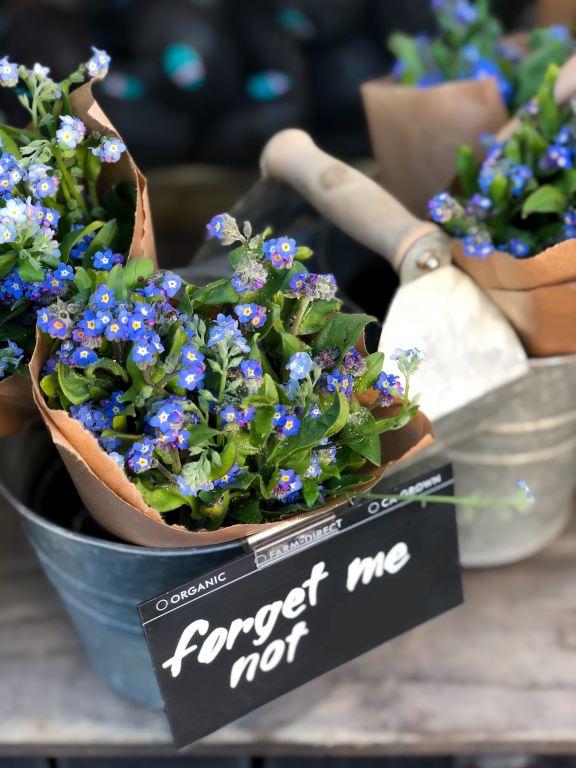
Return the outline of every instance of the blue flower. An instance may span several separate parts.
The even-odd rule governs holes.
[[[48,325],[51,319],[47,309],[37,310],[37,324],[43,332],[48,332]]]
[[[164,347],[161,342],[159,334],[155,333],[148,335],[149,345],[158,353],[164,352]]]
[[[566,147],[555,145],[551,145],[548,149],[545,160],[546,165],[563,169],[569,169],[573,168],[572,151]]]
[[[92,311],[88,310],[83,313],[83,319],[78,324],[79,327],[83,329],[87,337],[92,338],[100,334],[103,328],[101,321],[96,317]]]
[[[113,308],[116,303],[114,296],[114,291],[103,284],[101,284],[93,296],[93,299],[100,310],[109,309]]]
[[[302,487],[302,483],[300,479],[301,475],[295,475],[294,470],[290,469],[291,470],[280,470],[280,474],[279,483],[283,485],[288,485],[291,493],[300,490]]]
[[[527,497],[532,501],[536,500],[532,492],[527,485],[525,481],[522,480],[518,482],[518,486],[525,492]]]
[[[164,433],[171,429],[171,425],[175,422],[181,422],[183,411],[182,406],[176,403],[166,402],[161,405],[159,410],[150,418],[149,422],[151,426],[159,429]]]
[[[298,295],[305,289],[306,284],[307,272],[303,271],[293,276],[289,283],[289,285],[293,292]]]
[[[152,355],[154,354],[155,350],[146,337],[142,337],[134,342],[134,346],[132,350],[132,358],[136,363],[141,362],[152,362]]]
[[[263,314],[258,314],[251,319],[250,323],[254,328],[258,328],[262,326],[266,323],[266,315],[262,313]]]
[[[188,365],[201,363],[204,359],[204,355],[196,350],[196,349],[191,343],[182,347],[181,352],[182,361]]]
[[[241,294],[249,290],[250,286],[244,283],[239,277],[235,276],[231,281],[231,283],[237,293]]]
[[[282,433],[285,435],[295,435],[298,433],[299,427],[301,424],[300,420],[299,420],[293,416],[287,416],[284,424],[282,428]]]
[[[106,140],[99,152],[100,161],[109,163],[112,162],[117,162],[120,158],[122,153],[126,150],[126,146],[119,139],[115,138],[110,140]]]
[[[134,456],[128,459],[128,463],[131,469],[136,473],[140,473],[150,469],[151,465],[152,457],[141,454],[135,454]]]
[[[294,239],[290,239],[286,237],[282,237],[277,240],[276,245],[276,251],[279,252],[286,261],[290,259],[297,254],[298,249]]]
[[[299,380],[304,379],[312,367],[313,366],[313,362],[309,355],[305,352],[298,352],[291,356],[289,363],[285,367],[286,369],[291,371],[290,376],[290,380]]]
[[[104,328],[109,325],[112,321],[113,317],[111,311],[107,310],[99,310],[97,313],[97,320],[99,320]]]
[[[137,301],[135,303],[135,314],[139,314],[143,315],[147,319],[153,318],[157,315],[152,305],[143,302]]]
[[[352,391],[353,385],[353,378],[347,374],[342,374],[338,371],[334,371],[333,374],[328,374],[327,381],[327,387],[329,391],[341,391],[348,393]]]
[[[72,362],[77,365],[82,366],[93,362],[98,359],[96,353],[92,350],[88,348],[84,347],[78,347],[74,352],[71,357]]]
[[[91,77],[103,77],[107,74],[109,65],[111,60],[109,55],[104,50],[100,50],[94,47],[91,48],[94,54],[86,66],[88,73]]]
[[[147,330],[144,316],[138,313],[129,316],[128,323],[129,339],[135,341],[146,334]]]
[[[111,459],[120,467],[124,467],[124,457],[116,452],[112,452],[108,454]]]
[[[188,446],[188,442],[187,442],[190,437],[190,432],[187,430],[182,430],[177,432],[177,436],[176,437],[179,450],[185,450]]]
[[[54,338],[58,338],[62,339],[66,336],[67,330],[67,325],[64,321],[59,318],[54,318],[49,321],[47,329],[48,334]]]
[[[203,381],[205,375],[203,366],[190,366],[179,371],[178,375],[179,377],[177,384],[179,386],[191,391],[197,388],[203,388]]]
[[[61,148],[70,149],[74,149],[81,140],[80,135],[73,125],[71,125],[67,122],[63,122],[60,129],[56,131],[56,138],[58,139],[58,143]]]
[[[250,360],[246,361],[241,361],[241,369],[244,376],[249,379],[262,376],[262,368],[260,364],[257,360]]]
[[[243,469],[236,464],[226,473],[226,474],[214,481],[214,486],[219,487],[225,487],[236,480],[239,475],[243,473]]]
[[[286,394],[290,401],[293,401],[295,392],[299,385],[299,381],[295,379],[291,379],[285,384],[280,385]]]
[[[277,241],[274,239],[264,243],[263,248],[266,258],[271,261],[272,265],[278,268],[282,267],[284,263],[284,259],[282,254],[277,247]]]
[[[171,274],[166,276],[162,284],[162,288],[167,292],[168,297],[174,297],[180,288],[182,281],[178,275],[173,275]]]
[[[242,304],[235,307],[234,310],[239,319],[240,322],[249,322],[257,315],[258,307],[255,303],[250,304]]]
[[[256,407],[250,407],[243,410],[241,414],[241,418],[238,421],[239,426],[244,426],[250,422],[254,419],[254,415],[256,411]]]
[[[176,481],[178,490],[183,497],[192,495],[192,489],[188,483],[181,477],[175,475],[173,476]]]
[[[403,393],[404,390],[398,377],[392,374],[386,374],[383,370],[379,376],[378,380],[373,387],[374,390],[379,390],[384,393],[388,393],[394,395]],[[389,392],[392,388],[396,392]]]
[[[137,442],[132,445],[132,452],[143,455],[151,455],[154,450],[154,444],[147,436],[143,437],[141,442]]]
[[[315,478],[319,477],[322,473],[322,468],[319,466],[317,454],[313,453],[311,458],[311,462],[305,474],[305,477]]]
[[[229,405],[220,411],[220,416],[223,423],[229,424],[233,424],[237,422],[241,418],[241,414]]]
[[[476,7],[466,0],[461,0],[456,5],[454,9],[454,18],[467,26],[474,24],[478,19],[478,11]]]
[[[7,293],[12,296],[16,299],[22,298],[24,294],[24,289],[23,282],[20,277],[16,268],[16,270],[6,279],[5,286]]]
[[[508,245],[511,252],[514,256],[521,257],[528,255],[530,251],[530,247],[525,243],[520,240],[516,239],[511,239]]]
[[[41,199],[56,194],[56,186],[52,177],[47,177],[47,176],[38,180],[34,185],[29,185],[34,194],[34,196]]]
[[[111,249],[106,249],[103,251],[97,251],[93,256],[93,265],[95,269],[100,270],[110,270],[114,264],[114,256]]]
[[[0,224],[0,244],[10,242],[14,240],[16,235],[15,226],[11,225]]]
[[[216,215],[207,226],[208,231],[211,236],[215,236],[221,239],[223,236],[224,219],[222,215]]]
[[[560,128],[560,129],[555,139],[555,143],[558,145],[564,145],[568,143],[572,137],[571,132],[568,127],[564,126]]]
[[[57,270],[54,274],[57,279],[62,280],[72,280],[74,276],[74,272],[71,266],[60,263]]]
[[[310,409],[308,413],[308,416],[313,419],[316,419],[321,417],[322,416],[322,412],[317,404],[318,403],[314,403]]]
[[[0,85],[10,87],[16,86],[18,79],[18,64],[14,63],[8,61],[8,57],[4,56],[0,61]]]
[[[275,405],[275,413],[273,417],[273,425],[282,427],[285,423],[286,419],[286,408],[280,405]]]
[[[114,339],[127,340],[126,327],[120,323],[117,319],[112,319],[110,323],[106,326],[105,331],[105,335],[108,340],[116,340]]]
[[[118,437],[110,437],[104,438],[103,436],[100,440],[102,447],[108,452],[113,451],[121,445],[121,439]]]

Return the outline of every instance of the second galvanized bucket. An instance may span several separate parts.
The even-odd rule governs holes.
[[[491,426],[443,452],[443,458],[453,463],[457,496],[511,496],[519,480],[524,480],[533,492],[536,500],[525,513],[492,509],[458,509],[459,544],[462,565],[466,567],[491,567],[512,563],[532,555],[550,543],[561,533],[571,516],[576,493],[576,354],[559,357],[530,359],[530,376],[516,385],[511,396],[498,408],[497,419],[491,419]]]

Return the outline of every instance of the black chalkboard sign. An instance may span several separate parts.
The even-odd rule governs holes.
[[[405,501],[380,501],[358,500],[295,528],[293,523],[271,536],[267,532],[248,538],[248,553],[192,582],[139,605],[140,615],[176,744],[181,748],[285,693],[463,602],[454,505]],[[396,493],[452,493],[452,473],[449,465],[387,492]]]

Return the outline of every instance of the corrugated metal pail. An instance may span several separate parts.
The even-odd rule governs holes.
[[[530,374],[498,408],[498,419],[490,421],[492,425],[457,445],[445,450],[443,457],[453,463],[456,492],[459,496],[471,495],[505,497],[513,494],[519,480],[525,480],[537,499],[525,513],[494,509],[479,509],[472,511],[463,507],[458,507],[458,521],[461,562],[464,567],[491,567],[512,563],[532,555],[553,541],[563,530],[572,515],[576,492],[576,355],[530,359]]]
[[[242,544],[235,542],[214,546],[180,549],[154,549],[128,545],[120,542],[76,532],[47,518],[69,521],[90,520],[84,513],[71,481],[46,433],[0,439],[0,490],[20,513],[24,530],[35,550],[49,579],[57,589],[82,640],[91,663],[107,684],[118,693],[151,708],[162,709],[162,701],[136,608],[139,603],[164,591],[170,590],[242,554]],[[45,509],[53,510],[55,504],[59,505],[59,512],[45,516]]]

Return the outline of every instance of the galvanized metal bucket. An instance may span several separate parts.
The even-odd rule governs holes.
[[[453,463],[456,493],[461,496],[474,495],[504,497],[512,494],[519,480],[524,480],[533,492],[536,500],[525,513],[488,509],[471,510],[461,507],[457,509],[461,563],[465,567],[492,567],[512,563],[532,555],[553,541],[563,530],[571,517],[576,494],[576,354],[558,357],[530,359],[530,375],[517,384],[491,417],[491,425],[465,440],[444,450],[442,456]]]
[[[41,562],[48,577],[58,591],[82,640],[91,664],[108,685],[119,694],[154,709],[161,709],[163,705],[136,608],[139,603],[160,593],[172,589],[242,554],[243,547],[239,542],[185,549],[154,549],[127,545],[120,542],[74,532],[85,513],[65,468],[55,451],[48,435],[41,433],[0,440],[0,491],[21,514],[22,525]],[[55,524],[50,518],[68,521],[66,525]]]

